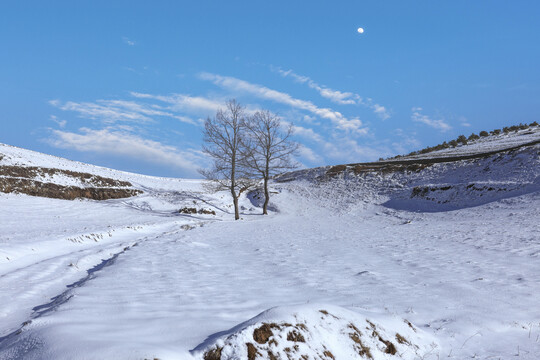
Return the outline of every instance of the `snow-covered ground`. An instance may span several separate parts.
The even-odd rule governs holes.
[[[443,157],[463,156],[502,150],[510,148],[524,144],[536,142],[540,141],[540,126],[532,126],[527,129],[512,131],[508,133],[501,133],[498,135],[492,135],[469,141],[467,145],[460,145],[456,147],[436,151],[424,154],[420,154],[411,156],[401,157],[400,160],[415,159],[425,159],[437,157],[445,158]]]
[[[255,196],[242,196],[242,220],[234,222],[227,193],[207,194],[199,181],[156,178],[114,171],[12,148],[8,154],[12,163],[88,172],[129,182],[146,193],[133,198],[103,201],[69,201],[0,193],[0,359],[200,359],[214,349],[221,348],[221,358],[248,358],[249,340],[255,357],[263,358],[271,352],[284,358],[332,359],[368,358],[365,346],[374,359],[539,359],[540,353],[540,145],[486,159],[434,165],[416,173],[346,175],[325,181],[300,180],[273,184],[272,213],[261,217]],[[272,333],[274,341],[258,342],[252,333],[266,324],[277,324]],[[186,206],[216,210],[217,215],[186,215],[176,212]],[[392,355],[387,340],[397,349]],[[302,178],[309,178],[314,172],[307,171]],[[499,191],[487,189],[499,184]]]

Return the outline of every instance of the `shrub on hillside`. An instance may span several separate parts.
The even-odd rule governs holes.
[[[480,137],[485,137],[489,136],[489,133],[486,131],[481,131],[479,134]]]

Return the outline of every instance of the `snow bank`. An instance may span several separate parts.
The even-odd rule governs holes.
[[[438,347],[433,337],[414,327],[408,320],[371,313],[357,313],[344,308],[326,304],[310,304],[304,305],[272,308],[237,326],[228,331],[218,333],[210,337],[192,352],[196,357],[206,360],[243,359],[407,359],[427,358]]]

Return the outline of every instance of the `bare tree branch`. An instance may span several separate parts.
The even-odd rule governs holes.
[[[245,136],[247,122],[244,109],[235,99],[227,101],[225,110],[219,109],[214,118],[206,118],[203,134],[203,152],[212,158],[214,162],[212,168],[199,171],[206,179],[210,181],[206,187],[214,191],[223,190],[228,190],[232,194],[235,213],[235,221],[240,218],[239,213],[238,198],[242,191],[252,186],[253,182],[244,168],[246,151],[242,149],[244,145],[243,137]]]
[[[263,179],[264,186],[265,200],[263,207],[263,214],[267,214],[267,209],[270,196],[268,189],[268,183],[270,178],[280,173],[294,169],[299,166],[292,159],[298,148],[298,144],[291,140],[293,129],[292,124],[287,128],[285,132],[282,132],[281,122],[279,117],[266,110],[257,112],[247,119],[245,126],[247,130],[247,135],[242,139],[243,143],[241,150],[243,154],[243,165],[248,170],[247,177],[250,178],[257,177]]]

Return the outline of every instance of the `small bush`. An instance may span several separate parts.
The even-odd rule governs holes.
[[[535,126],[539,126],[538,122],[535,121],[530,124],[528,125],[532,127]]]
[[[456,147],[458,144],[456,140],[450,140],[448,144],[452,147]]]
[[[486,131],[481,131],[479,134],[480,137],[488,137],[489,135],[490,134]]]
[[[463,143],[461,144],[466,145],[468,143],[467,138],[463,135],[461,135],[456,139],[458,143]]]
[[[496,129],[492,131],[491,134],[495,135],[499,135],[501,133],[501,129]]]
[[[473,133],[468,137],[468,138],[469,141],[473,141],[478,139],[481,138],[477,135]]]

